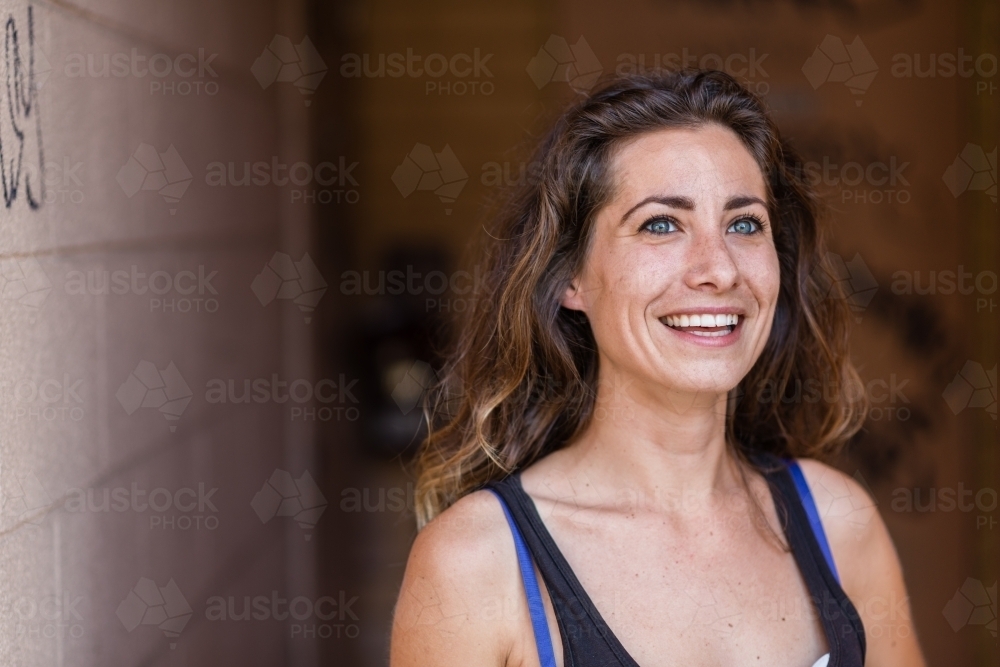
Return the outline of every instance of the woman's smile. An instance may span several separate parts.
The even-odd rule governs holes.
[[[709,347],[722,347],[734,344],[739,338],[746,318],[733,308],[719,307],[704,307],[660,317],[659,321],[682,341]]]

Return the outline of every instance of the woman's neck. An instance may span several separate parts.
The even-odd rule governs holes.
[[[660,385],[605,371],[599,382],[593,417],[585,431],[558,456],[560,470],[584,474],[588,482],[600,487],[633,493],[639,498],[684,498],[688,501],[709,503],[710,497],[735,490],[740,484],[738,468],[726,445],[726,395],[687,394],[667,389]]]

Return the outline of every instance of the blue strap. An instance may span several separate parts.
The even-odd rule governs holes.
[[[487,489],[495,494],[502,507],[513,536],[520,570],[527,600],[541,667],[557,667],[541,595],[530,554],[525,542],[502,497],[494,489]]]
[[[788,460],[788,466],[803,507],[807,515],[810,525],[826,561],[837,582],[840,583],[840,579],[824,529],[816,507],[814,499],[803,473],[797,461],[793,459]]]

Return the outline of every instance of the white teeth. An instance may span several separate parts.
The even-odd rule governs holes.
[[[681,315],[667,316],[663,319],[667,325],[671,327],[683,328],[692,327],[715,327],[720,328],[738,325],[740,316],[736,314],[702,314],[686,315]],[[721,331],[719,332],[691,332],[701,335],[726,335],[730,331]]]

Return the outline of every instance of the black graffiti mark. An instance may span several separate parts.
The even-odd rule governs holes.
[[[26,73],[22,56],[17,25],[13,16],[8,17],[5,27],[4,56],[4,69],[6,108],[0,108],[0,175],[3,185],[4,203],[9,209],[17,198],[23,175],[25,197],[31,209],[38,209],[44,198],[42,135],[35,75],[35,63],[33,9],[30,5],[27,11],[28,60]],[[38,170],[23,172],[23,161],[26,141],[30,150],[37,144]],[[34,137],[29,131],[34,124]]]

